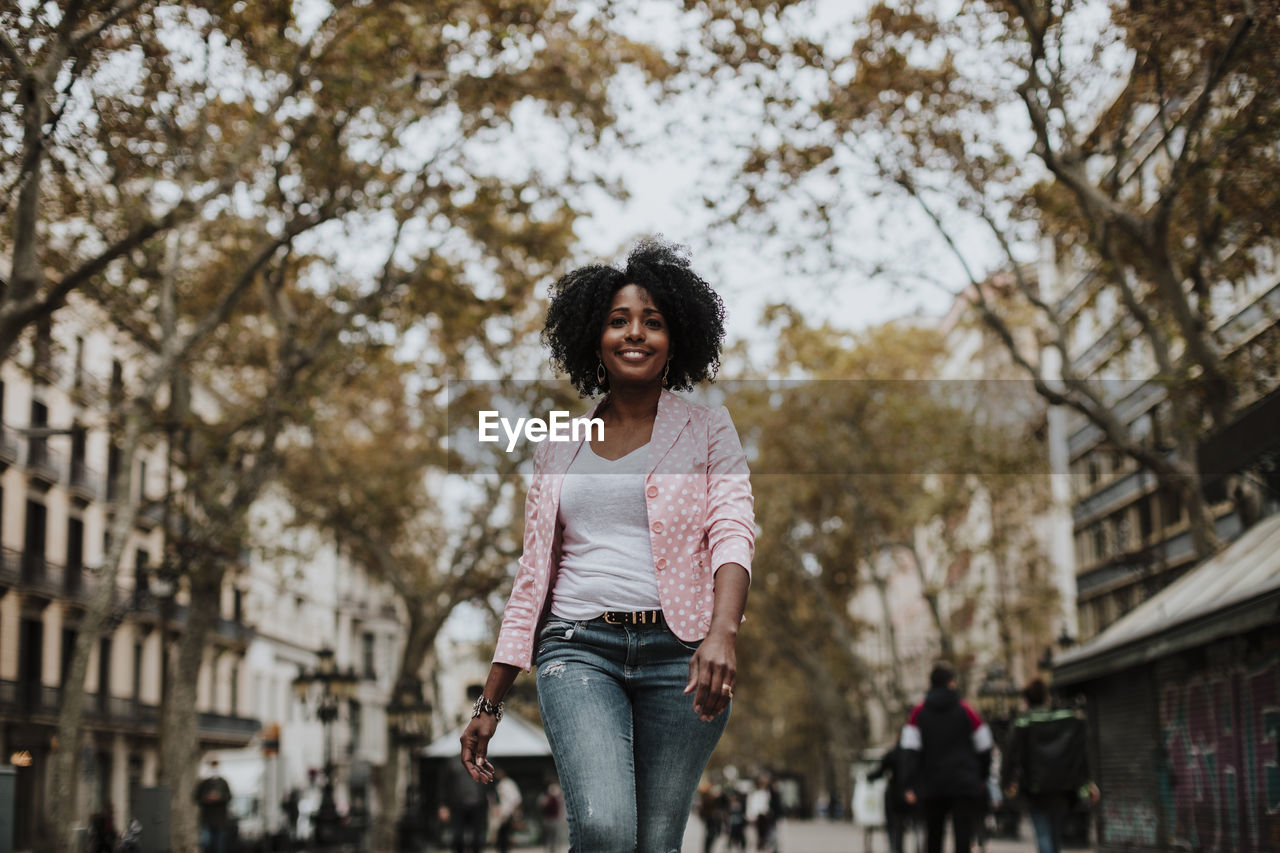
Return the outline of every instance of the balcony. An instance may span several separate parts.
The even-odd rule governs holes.
[[[71,391],[74,398],[82,405],[87,408],[96,408],[105,400],[106,394],[103,381],[95,377],[81,368],[73,374]]]
[[[37,382],[55,386],[59,384],[63,377],[63,373],[54,356],[54,351],[46,346],[42,347],[38,345],[31,364],[31,372],[33,377]]]
[[[20,452],[20,446],[16,437],[11,431],[0,425],[0,470],[3,470],[16,462]]]
[[[73,496],[87,502],[98,500],[102,495],[101,477],[99,473],[85,464],[84,459],[72,458],[69,471],[69,486]]]
[[[60,694],[60,689],[35,682],[0,680],[0,714],[10,713],[29,718],[38,715],[52,717],[58,713]]]
[[[138,512],[135,519],[135,525],[143,531],[152,531],[162,522],[164,514],[164,506],[162,501],[150,501],[144,497],[143,503]]]
[[[22,574],[21,567],[21,551],[5,548],[0,555],[0,589],[9,589],[21,583]]]
[[[143,734],[158,734],[159,707],[132,698],[86,693],[84,706],[85,720],[91,727],[124,729]],[[61,706],[62,688],[0,679],[0,716],[13,715],[50,724],[55,720]],[[260,720],[200,711],[198,715],[198,732],[201,740],[216,742],[219,746],[244,747],[261,728]]]
[[[42,553],[30,551],[23,551],[20,558],[20,583],[28,592],[46,596],[54,596],[62,593],[64,585],[64,576],[62,567],[46,559]]]
[[[200,711],[198,726],[201,738],[245,744],[261,729],[261,722],[254,718],[244,718]]]
[[[49,448],[45,438],[32,438],[29,442],[28,454],[26,467],[34,481],[42,483],[48,486],[59,482],[62,476],[62,459],[56,452]]]

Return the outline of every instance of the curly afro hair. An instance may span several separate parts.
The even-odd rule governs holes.
[[[673,351],[666,386],[674,390],[689,390],[697,383],[714,378],[720,365],[721,346],[725,335],[723,303],[710,285],[691,269],[686,251],[681,247],[653,237],[639,242],[630,252],[624,269],[606,265],[588,265],[566,274],[553,285],[542,340],[549,346],[553,363],[567,374],[582,396],[593,396],[608,389],[597,381],[598,352],[606,315],[618,290],[631,283],[646,290],[667,323]]]

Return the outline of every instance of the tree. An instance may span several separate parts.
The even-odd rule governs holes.
[[[507,155],[499,173],[486,166],[516,128],[538,127],[569,141],[598,141],[613,119],[607,81],[625,63],[656,79],[667,72],[656,52],[611,32],[608,19],[556,2],[476,2],[424,8],[417,4],[338,2],[316,16],[295,14],[293,3],[117,2],[7,7],[0,18],[0,55],[14,73],[0,82],[0,99],[13,108],[0,123],[7,157],[0,170],[14,227],[3,243],[13,258],[0,309],[0,352],[8,353],[25,326],[51,314],[76,289],[101,303],[115,323],[155,356],[115,417],[123,440],[121,494],[127,495],[133,450],[142,436],[178,418],[205,441],[187,460],[194,538],[212,554],[237,553],[244,511],[273,469],[274,446],[282,432],[305,425],[315,401],[325,394],[333,348],[356,338],[384,343],[421,320],[445,338],[500,315],[527,311],[533,286],[570,252],[574,188],[594,179],[589,171]],[[71,668],[59,729],[61,743],[76,743],[88,650],[105,617],[136,504],[117,512],[99,596],[86,616]],[[193,844],[191,805],[179,792],[194,769],[187,737],[165,761],[175,794],[175,849]],[[228,562],[189,563],[188,589],[198,594],[217,588]],[[208,390],[220,403],[193,414],[162,393],[169,385]],[[66,748],[55,762],[55,808],[67,810],[76,751]],[[193,705],[166,712],[165,739],[194,731]],[[196,656],[201,625],[192,623],[179,655]],[[456,366],[466,353],[437,350],[429,357]],[[60,810],[53,823],[69,832],[72,822]]]
[[[1280,105],[1275,57],[1277,6],[1272,0],[1212,3],[1074,2],[1067,0],[994,0],[960,5],[931,2],[875,2],[820,38],[798,38],[803,14],[822,4],[785,2],[745,3],[703,3],[713,19],[738,21],[738,27],[708,26],[711,46],[735,68],[769,66],[792,71],[761,84],[772,129],[744,160],[745,192],[731,202],[736,210],[768,213],[768,205],[794,191],[815,193],[818,202],[809,206],[827,238],[838,244],[858,194],[852,185],[912,200],[956,261],[984,319],[1046,400],[1077,411],[1100,429],[1112,445],[1147,468],[1188,505],[1196,551],[1206,556],[1217,543],[1198,462],[1200,436],[1227,426],[1257,397],[1250,365],[1223,330],[1224,295],[1262,273],[1277,236],[1276,110]],[[1115,350],[1141,364],[1129,378],[1161,382],[1168,390],[1171,448],[1157,445],[1117,409],[1114,395],[1092,365],[1079,366],[1072,347],[1073,323],[1083,305],[1113,303]],[[985,298],[988,278],[1003,270],[1022,310],[1031,309],[1048,357],[1029,359],[1014,342],[1018,329],[1009,312]],[[1070,294],[1055,293],[1028,268],[1040,235],[1052,236],[1056,258],[1088,273]],[[912,218],[894,208],[899,234]]]
[[[747,445],[757,448],[752,464],[759,530],[751,606],[742,636],[741,693],[769,698],[744,708],[748,720],[734,725],[756,752],[751,758],[791,766],[824,767],[834,796],[848,795],[846,763],[871,735],[867,707],[877,703],[884,718],[897,721],[910,706],[915,691],[895,638],[895,615],[885,606],[882,621],[852,607],[858,594],[870,585],[884,603],[889,570],[904,557],[933,619],[931,657],[949,657],[965,669],[983,654],[1007,658],[1006,649],[982,646],[986,626],[975,621],[994,593],[978,569],[992,564],[1006,582],[1001,605],[992,606],[1009,641],[1038,648],[1049,634],[1055,601],[1019,550],[1032,546],[1025,526],[1047,484],[1027,463],[1043,450],[1020,422],[986,417],[987,394],[962,383],[934,380],[946,351],[937,331],[894,323],[855,335],[826,326],[811,326],[790,309],[774,308],[766,318],[778,337],[775,374],[805,378],[765,387],[747,385],[730,403]],[[886,669],[865,659],[861,641],[873,632],[888,646]],[[782,726],[806,736],[777,739],[760,755],[760,745]],[[980,521],[985,536],[965,536],[964,526]],[[996,504],[1001,510],[979,513],[980,506]],[[803,412],[803,430],[795,427],[798,412]]]

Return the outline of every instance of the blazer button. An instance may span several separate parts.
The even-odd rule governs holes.
[[[656,560],[655,566],[659,570],[664,570],[668,567],[668,563],[667,558],[661,557]]]
[[[657,497],[659,493],[658,487],[654,485],[650,485],[646,491],[647,496],[651,498]]]
[[[652,523],[651,528],[652,532],[656,534],[660,534],[664,531],[664,526],[662,522],[659,521]]]

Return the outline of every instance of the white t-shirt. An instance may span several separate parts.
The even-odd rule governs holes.
[[[647,444],[616,460],[602,459],[585,442],[570,466],[562,485],[559,506],[559,521],[563,526],[560,567],[552,593],[551,612],[557,617],[576,621],[599,617],[605,610],[632,611],[660,609],[661,603],[656,580],[648,528],[647,506],[644,495],[647,455]]]

